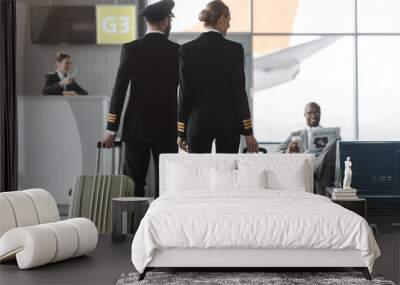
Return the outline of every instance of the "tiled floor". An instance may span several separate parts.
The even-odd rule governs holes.
[[[29,270],[18,270],[15,262],[0,264],[0,285],[19,284],[115,284],[119,277],[122,273],[134,271],[130,258],[130,253],[131,239],[121,243],[113,243],[108,236],[101,236],[96,250],[88,256],[81,257]],[[400,233],[394,234],[381,234],[377,236],[377,240],[382,252],[382,256],[377,261],[375,265],[375,272],[383,274],[386,278],[400,284]]]

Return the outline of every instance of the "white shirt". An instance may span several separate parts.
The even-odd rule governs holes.
[[[64,76],[64,74],[58,70],[56,70],[58,76],[60,80],[61,81],[65,79],[66,78],[68,77],[66,76]],[[64,91],[66,91],[66,85],[63,86]]]
[[[216,32],[222,35],[221,31],[218,30],[214,28],[210,27],[205,27],[206,32]]]
[[[64,74],[58,70],[56,70],[56,72],[60,80],[61,81],[67,77],[65,76],[64,75]]]
[[[146,34],[155,33],[163,34],[164,36],[165,33],[159,30],[154,30],[150,29],[146,31]]]

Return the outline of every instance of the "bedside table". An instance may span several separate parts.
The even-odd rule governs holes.
[[[366,199],[360,198],[356,198],[349,200],[331,199],[334,203],[338,204],[345,208],[354,212],[366,219],[367,219],[367,203]]]
[[[127,238],[128,230],[127,221],[128,223],[127,216],[129,212],[134,212],[133,225],[132,234],[134,234],[138,228],[141,220],[144,216],[151,202],[152,198],[148,197],[119,197],[112,199],[112,241],[123,241]]]

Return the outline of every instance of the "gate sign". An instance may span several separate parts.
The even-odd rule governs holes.
[[[97,36],[97,44],[120,44],[128,42],[136,39],[136,6],[132,5],[96,5],[96,18],[97,26],[96,24]]]

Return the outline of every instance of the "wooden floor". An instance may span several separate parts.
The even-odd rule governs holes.
[[[122,273],[134,271],[130,256],[130,251],[132,238],[120,243],[111,242],[110,237],[106,236],[100,236],[98,245],[95,251],[87,256],[85,256],[28,270],[19,270],[15,262],[4,263],[0,265],[0,285],[23,284],[109,284],[115,284],[119,277]],[[376,261],[374,271],[384,275],[385,279],[391,280],[399,284],[400,282],[400,233],[382,234],[377,236],[377,240],[382,252],[382,256]]]

